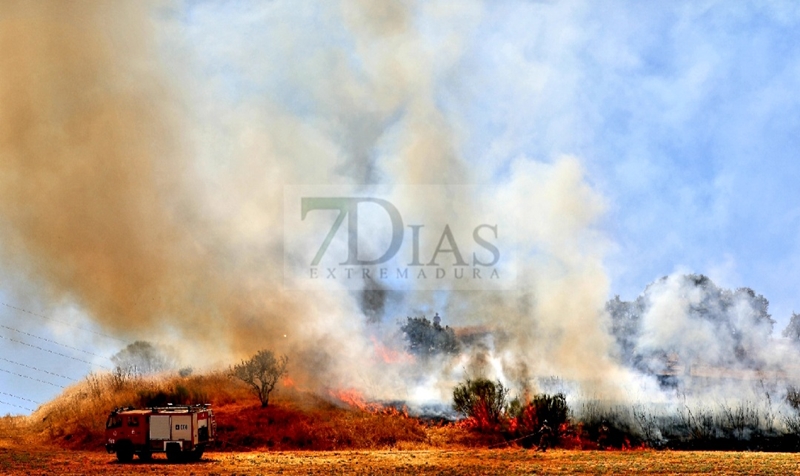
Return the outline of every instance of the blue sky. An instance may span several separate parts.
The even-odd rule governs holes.
[[[498,160],[520,154],[547,160],[561,153],[573,154],[584,160],[589,179],[609,201],[602,225],[616,246],[606,261],[612,277],[612,291],[631,299],[654,278],[676,271],[706,273],[725,286],[750,286],[770,299],[774,316],[782,323],[799,304],[797,298],[800,210],[800,193],[795,186],[800,176],[797,157],[799,114],[797,89],[800,73],[797,7],[787,2],[654,2],[649,4],[618,2],[505,2],[489,9],[463,59],[476,73],[463,75],[464,86],[480,98],[462,110],[472,121],[469,158],[479,162],[497,151]]]
[[[605,198],[606,211],[598,224],[612,245],[605,259],[611,292],[631,300],[653,279],[676,272],[704,273],[724,287],[748,286],[768,298],[780,332],[794,309],[800,312],[800,160],[800,5],[790,1],[758,2],[709,1],[599,2],[419,2],[409,10],[408,28],[384,46],[359,44],[347,16],[356,3],[272,2],[186,2],[153,12],[150,18],[156,31],[159,59],[178,82],[188,78],[194,141],[208,130],[216,140],[198,160],[198,168],[226,168],[228,158],[241,151],[239,125],[266,115],[291,116],[309,132],[310,149],[332,142],[338,147],[336,154],[361,153],[373,158],[392,146],[407,105],[385,105],[377,89],[392,82],[379,76],[382,55],[418,53],[419,69],[409,73],[428,89],[452,139],[456,155],[469,166],[476,182],[500,181],[519,157],[550,163],[563,155],[577,156],[585,168],[587,181]],[[37,403],[53,396],[54,389],[0,374],[0,386]],[[113,353],[113,345],[97,343],[95,338],[33,327],[44,335]],[[90,368],[60,358],[51,371],[73,377],[84,375]],[[51,310],[59,303],[37,303],[35,296],[3,295],[4,302]],[[0,413],[15,413],[32,403],[3,395]],[[5,322],[22,328],[20,314],[0,307]],[[30,349],[18,357],[45,364],[49,357],[35,357]],[[0,357],[12,358],[4,343]]]

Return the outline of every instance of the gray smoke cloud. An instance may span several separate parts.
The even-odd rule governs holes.
[[[743,389],[764,382],[792,382],[796,373],[792,363],[796,349],[790,341],[778,338],[773,332],[774,322],[769,312],[769,304],[765,297],[748,288],[732,290],[721,288],[706,276],[674,274],[651,283],[636,300],[628,302],[616,298],[608,303],[607,309],[613,322],[612,331],[616,338],[621,361],[647,374],[668,377],[671,385],[691,393],[714,393],[716,384],[727,386],[738,381]]]
[[[468,97],[470,92],[458,91],[459,77],[470,73],[460,59],[484,13],[481,4],[346,1],[319,5],[321,13],[312,19],[292,2],[254,3],[237,10],[218,3],[192,6],[190,20],[180,16],[186,5],[165,3],[5,2],[0,9],[0,213],[3,266],[20,295],[35,295],[56,307],[76,305],[107,331],[128,339],[167,341],[188,361],[221,366],[266,347],[290,356],[292,379],[311,388],[354,387],[374,398],[447,400],[453,384],[468,371],[512,383],[519,391],[536,389],[537,379],[556,376],[578,384],[582,394],[615,399],[633,398],[632,387],[656,400],[664,396],[647,372],[622,360],[604,307],[610,290],[603,262],[610,244],[598,230],[606,205],[587,177],[579,157],[518,158],[493,164],[464,158],[469,129],[443,102],[442,96]],[[396,290],[369,282],[359,290],[311,291],[287,287],[284,278],[284,186],[300,184],[351,185],[362,192],[389,190],[387,197],[425,222],[445,221],[461,234],[492,213],[509,217],[515,228],[510,245],[518,267],[516,288],[508,291]],[[730,311],[743,335],[721,337],[718,327],[694,322],[684,309],[699,298],[670,281],[653,291],[634,344],[642,353],[677,352],[689,361],[721,365],[737,345],[768,368],[781,360],[763,346],[767,328],[752,322],[747,301],[736,301]],[[407,354],[397,324],[408,315],[432,314],[435,308],[454,327],[480,326],[485,336],[459,356],[423,364]],[[400,185],[438,185],[441,194],[402,196]],[[477,184],[474,195],[457,203],[447,197],[460,184]]]
[[[206,22],[213,12],[198,8],[197,26],[216,30],[218,42],[192,44],[203,53],[187,54],[193,33],[181,37],[172,5],[161,3],[7,3],[3,6],[2,142],[2,211],[4,263],[9,272],[31,277],[22,293],[34,293],[51,302],[74,302],[107,331],[132,339],[177,340],[186,359],[222,362],[268,347],[292,354],[296,380],[328,386],[347,385],[405,393],[403,364],[388,373],[376,353],[375,339],[399,347],[394,323],[369,327],[379,316],[439,299],[451,311],[455,325],[490,321],[494,327],[518,330],[502,349],[508,362],[532,360],[569,376],[590,375],[585,362],[602,365],[607,340],[596,323],[606,286],[598,255],[591,251],[571,256],[595,212],[575,158],[549,165],[521,159],[498,197],[474,197],[474,204],[518,214],[524,236],[543,251],[528,266],[533,276],[520,296],[480,298],[463,293],[444,298],[428,292],[400,296],[389,309],[365,294],[347,292],[311,293],[284,290],[281,280],[282,185],[296,183],[370,184],[455,184],[482,181],[459,156],[459,125],[436,105],[441,76],[456,73],[463,44],[481,11],[477,4],[455,12],[444,4],[350,2],[323,7],[333,15],[326,32],[304,37],[285,25],[263,36],[248,37]],[[225,80],[263,84],[299,81],[289,92],[306,105],[287,104],[284,86],[237,100]],[[395,197],[429,218],[451,214],[453,203],[433,197]],[[419,15],[438,16],[448,32],[430,50],[415,22]],[[354,64],[340,45],[327,46],[322,39],[330,31],[353,44]],[[285,18],[287,5],[253,6],[249,14],[279,9],[272,24]],[[231,70],[195,77],[195,73],[225,62]],[[571,333],[555,322],[580,326],[592,332]],[[469,224],[470,212],[452,222]],[[530,306],[518,305],[533,294]]]

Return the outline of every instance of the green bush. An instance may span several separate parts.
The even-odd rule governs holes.
[[[521,435],[525,435],[534,433],[540,429],[544,421],[548,421],[548,426],[556,433],[562,425],[568,421],[569,413],[569,409],[564,394],[558,393],[554,395],[544,394],[534,395],[532,399],[525,405],[518,399],[514,399],[509,406],[509,416],[516,419],[516,424],[517,432]]]
[[[480,429],[494,429],[502,422],[506,414],[508,389],[503,386],[499,381],[493,382],[487,379],[481,378],[474,380],[469,379],[453,388],[453,409],[470,418],[474,419]]]
[[[447,326],[443,327],[437,322],[432,322],[423,317],[408,317],[406,323],[400,327],[408,343],[407,349],[414,354],[426,358],[439,354],[454,354],[458,353],[460,349],[460,345],[453,329]]]

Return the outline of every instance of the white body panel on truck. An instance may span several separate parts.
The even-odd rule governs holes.
[[[192,441],[193,426],[192,423],[192,415],[172,415],[171,426],[172,432],[172,436],[171,440],[176,441]]]
[[[170,415],[150,415],[150,440],[169,440],[171,436],[171,428]]]

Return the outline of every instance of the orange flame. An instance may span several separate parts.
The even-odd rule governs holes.
[[[344,403],[354,408],[369,412],[375,412],[381,409],[382,405],[375,403],[371,403],[367,402],[361,393],[357,390],[353,388],[337,390],[330,390],[328,391],[331,396]]]
[[[373,335],[371,338],[375,352],[385,363],[410,363],[414,361],[414,356],[408,353],[389,348],[382,343]]]
[[[408,417],[408,410],[405,405],[400,409],[390,406],[386,406],[377,402],[368,402],[364,397],[362,393],[352,388],[337,390],[328,390],[329,395],[343,403],[365,412],[390,416],[397,416]]]

